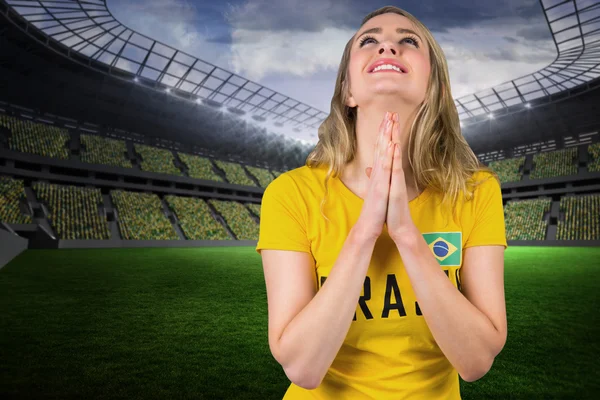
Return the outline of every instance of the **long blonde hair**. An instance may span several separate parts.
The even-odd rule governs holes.
[[[431,72],[425,99],[419,107],[410,129],[408,143],[408,160],[413,171],[415,187],[420,190],[426,188],[443,193],[442,204],[451,201],[454,219],[457,202],[462,191],[466,201],[472,198],[475,186],[485,181],[472,182],[471,177],[478,171],[487,171],[500,182],[497,175],[490,169],[480,162],[462,135],[458,113],[451,94],[449,74],[445,55],[429,30],[411,14],[395,6],[386,6],[368,14],[361,23],[361,27],[373,17],[387,13],[396,13],[409,19],[422,31],[429,45],[431,64]],[[345,101],[348,93],[348,68],[354,36],[346,44],[338,71],[330,113],[320,126],[318,132],[319,141],[307,158],[306,165],[310,168],[325,165],[329,167],[325,181],[325,196],[321,203],[321,215],[329,221],[323,213],[323,207],[327,199],[329,178],[340,176],[344,165],[353,160],[356,154],[357,146],[356,130],[357,110],[347,106]]]

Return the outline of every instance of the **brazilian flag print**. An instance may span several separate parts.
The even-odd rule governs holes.
[[[461,266],[462,246],[462,232],[435,232],[433,233],[424,233],[422,234],[429,247],[441,266]]]

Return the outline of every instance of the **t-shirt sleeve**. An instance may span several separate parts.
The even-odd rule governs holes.
[[[263,249],[289,250],[306,252],[311,253],[307,232],[307,214],[305,205],[302,200],[298,186],[292,177],[284,173],[271,182],[264,191],[261,204],[260,218],[259,239],[255,250],[259,253]]]
[[[464,248],[473,246],[492,245],[503,245],[506,250],[507,246],[505,231],[505,224],[504,211],[500,184],[494,176],[487,174],[483,178],[487,179],[475,188],[473,215],[474,222],[472,230],[468,238],[465,243]]]

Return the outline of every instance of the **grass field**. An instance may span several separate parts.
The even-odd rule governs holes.
[[[241,248],[165,249],[27,250],[0,271],[0,398],[111,399],[281,399],[290,382],[270,353],[267,338],[267,310],[265,286],[260,256],[250,247]],[[600,393],[600,248],[509,247],[505,254],[507,312],[509,328],[507,344],[488,374],[474,383],[461,382],[462,399],[593,399]]]

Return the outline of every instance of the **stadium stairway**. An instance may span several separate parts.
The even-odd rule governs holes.
[[[237,240],[237,238],[223,216],[218,212],[210,202],[211,201],[206,201],[206,203],[213,217],[217,221],[222,224],[222,225],[233,240]]]
[[[108,223],[110,235],[111,239],[120,240],[122,239],[118,226],[117,219],[117,212],[115,209],[109,194],[102,194],[102,202],[104,209],[106,213],[106,218]]]
[[[186,238],[184,234],[179,225],[178,220],[174,212],[169,208],[164,199],[165,198],[160,198],[163,209],[164,212],[168,219],[171,223],[175,232],[176,232],[179,237],[180,240],[186,240]]]

